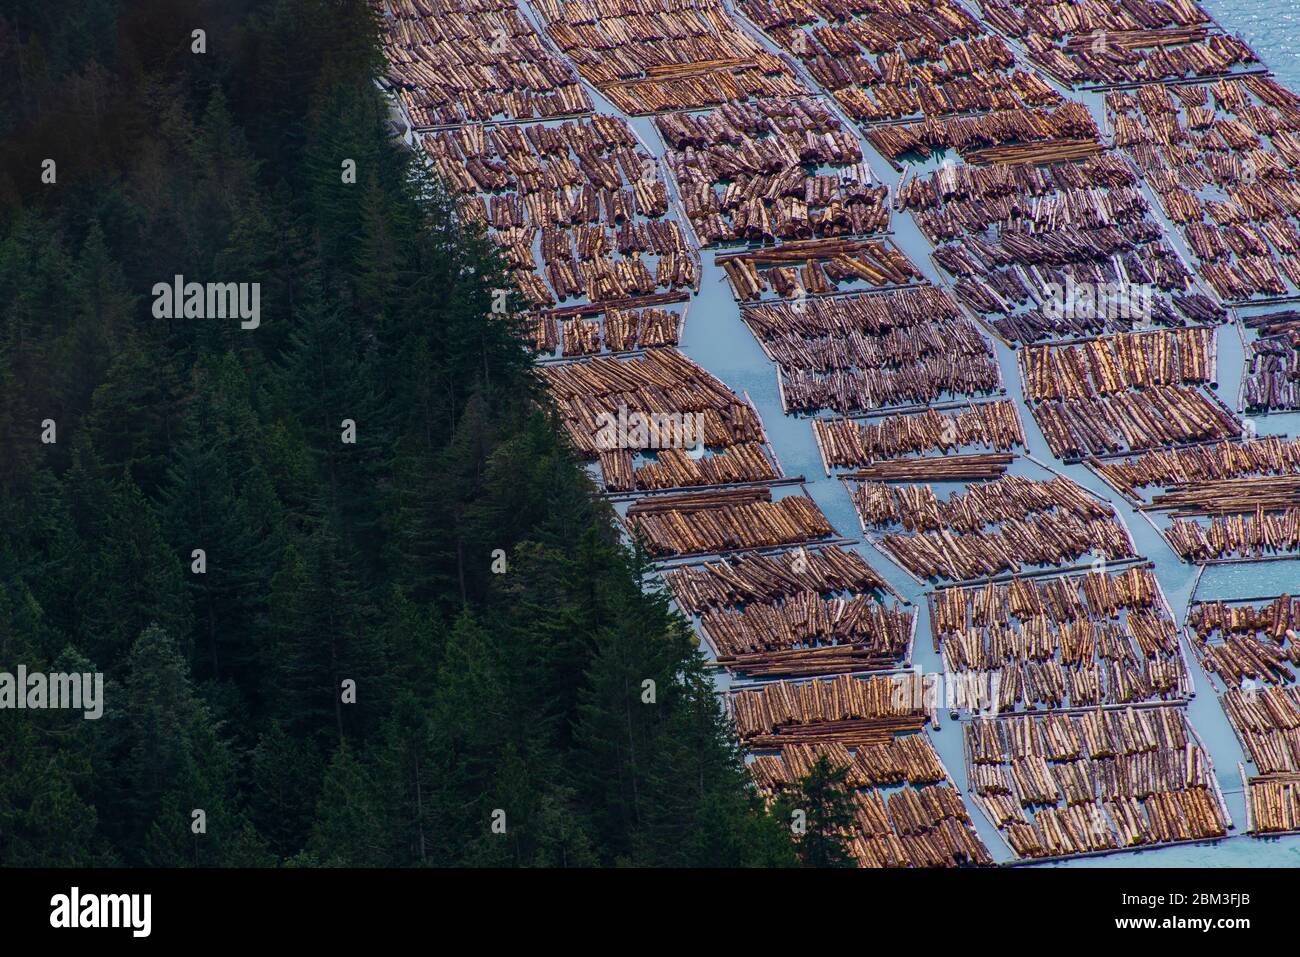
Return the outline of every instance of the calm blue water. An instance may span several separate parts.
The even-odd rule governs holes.
[[[1281,82],[1295,90],[1300,83],[1300,0],[1200,0],[1202,6],[1215,17],[1224,29],[1237,34],[1247,41],[1275,73]]]

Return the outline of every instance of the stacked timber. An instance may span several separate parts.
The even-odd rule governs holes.
[[[625,520],[631,534],[640,539],[651,554],[657,557],[669,557],[712,554],[741,549],[809,543],[832,537],[835,531],[812,499],[804,495],[791,495],[774,502],[768,488],[742,488],[641,499],[629,506]]]
[[[1023,447],[1025,443],[1023,429],[1014,403],[1008,400],[997,400],[946,413],[931,409],[919,413],[885,416],[868,422],[849,419],[813,419],[812,426],[827,469],[865,466],[914,454],[936,451],[947,453],[963,447],[980,446],[1004,452]]]

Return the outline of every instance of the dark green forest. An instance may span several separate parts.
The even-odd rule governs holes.
[[[560,435],[512,320],[490,313],[491,291],[508,283],[486,239],[460,225],[450,202],[388,128],[376,23],[363,0],[3,0],[0,22],[0,670],[104,672],[104,717],[65,711],[0,711],[0,864],[8,866],[771,866],[797,863],[788,828],[759,802],[688,626],[658,591],[643,592],[644,561],[621,543],[610,511]],[[260,283],[260,328],[244,331],[236,319],[154,318],[152,287],[179,274],[192,281]],[[206,52],[192,52],[193,29],[206,30]],[[343,419],[355,421],[356,443],[343,442]],[[644,680],[656,681],[655,703],[642,702]],[[492,572],[494,550],[506,553],[506,573]],[[356,162],[356,183],[340,175],[346,159]],[[194,833],[194,810],[204,810],[206,832]]]

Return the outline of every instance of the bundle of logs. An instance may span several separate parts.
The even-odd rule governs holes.
[[[515,274],[521,291],[534,307],[546,307],[570,297],[613,305],[665,291],[689,289],[699,284],[700,262],[679,223],[668,217],[668,192],[654,159],[640,147],[632,131],[622,119],[600,115],[555,126],[542,125],[471,127],[425,135],[421,141],[447,186],[462,197],[460,208],[463,217],[484,224]],[[570,341],[578,355],[594,349],[591,327],[566,329],[566,352]],[[541,269],[535,258],[534,243],[540,230]]]
[[[765,51],[754,39],[738,28],[720,1],[710,0],[639,2],[632,0],[585,0],[581,2],[541,0],[535,5],[546,22],[546,33],[575,64],[580,74],[609,98],[619,110],[635,116],[759,98],[778,98],[806,93],[787,62]]]
[[[1025,445],[1025,438],[1015,404],[1008,400],[995,400],[948,412],[929,409],[919,413],[886,416],[870,421],[861,421],[845,418],[812,420],[814,434],[827,471],[837,468],[861,467],[914,454],[936,451],[948,453],[962,447],[979,446],[1005,452]]]
[[[968,117],[928,118],[919,122],[874,127],[867,134],[867,140],[892,163],[908,155],[927,156],[936,151],[956,150],[968,163],[979,165],[998,163],[1015,164],[1023,163],[1044,164],[1086,159],[1102,152],[1099,131],[1087,107],[1082,103],[1066,102],[1054,108],[1019,107]]]
[[[1248,783],[1253,833],[1285,833],[1300,830],[1300,773],[1284,773],[1252,778]]]
[[[570,64],[554,55],[511,0],[477,0],[469,5],[457,0],[390,0],[385,4],[392,15],[381,17],[387,76],[416,128],[505,119],[549,118],[591,112],[592,106]]]
[[[1193,77],[1216,77],[1260,62],[1245,41],[1210,29],[1211,18],[1192,0],[979,0],[982,17],[1002,32],[1023,41],[1031,59],[1067,85],[1083,88]]]
[[[1192,688],[1178,645],[1176,627],[1162,600],[1150,567],[1134,567],[1117,574],[1097,573],[1056,578],[1036,583],[1021,579],[978,587],[938,589],[931,598],[933,636],[958,692],[952,706],[973,711],[995,708],[998,713],[1042,707],[1052,709],[1187,698]]]
[[[702,245],[743,241],[773,243],[777,241],[850,236],[887,230],[889,226],[888,190],[877,183],[855,137],[828,108],[815,99],[803,97],[725,106],[705,114],[665,114],[656,118],[655,125],[667,145],[667,163],[676,179],[684,208]],[[832,173],[813,172],[817,167],[833,167]]]
[[[880,547],[917,578],[965,581],[1036,566],[1068,564],[1086,555],[1119,560],[1135,556],[1131,539],[1110,506],[1092,498],[1079,486],[1063,477],[1044,482],[1017,476],[1005,476],[951,495],[947,502],[940,502],[928,485],[895,487],[866,481],[851,488],[851,497],[864,526],[879,528],[901,525],[913,534],[889,533],[881,540]]]
[[[867,595],[824,598],[811,591],[788,595],[779,603],[753,603],[739,609],[703,612],[700,624],[717,654],[718,664],[731,670],[753,676],[770,677],[875,670],[896,666],[905,658],[911,638],[914,613],[898,607],[889,608]]]
[[[684,445],[687,437],[710,449],[767,441],[756,411],[711,374],[674,349],[657,349],[632,358],[600,356],[587,361],[539,366],[538,373],[558,407],[566,430],[578,453],[591,460],[604,450],[659,450]],[[695,415],[702,416],[700,435],[696,435]]]
[[[837,592],[864,592],[884,589],[885,583],[860,555],[836,545],[822,548],[797,549],[774,555],[752,554],[670,570],[664,577],[679,605],[690,614],[735,607],[750,602],[774,602],[790,595],[806,592],[827,595]]]
[[[974,720],[963,726],[974,797],[999,828],[1019,858],[1038,858],[1073,855],[1187,840],[1217,839],[1227,833],[1227,812],[1217,788],[1209,755],[1195,742],[1182,707],[1159,707]]]
[[[904,284],[924,278],[912,262],[890,241],[841,239],[814,239],[789,242],[773,248],[717,256],[715,262],[722,267],[738,300],[744,302],[758,299],[771,288],[778,296],[803,301],[807,295],[832,292],[842,283],[864,283],[878,287]]]
[[[1258,339],[1251,343],[1249,359],[1242,384],[1242,401],[1247,412],[1254,413],[1300,410],[1300,331],[1294,331],[1285,335]]]
[[[763,444],[755,442],[742,442],[696,457],[680,448],[663,448],[651,453],[655,459],[638,466],[632,449],[614,449],[597,453],[605,489],[612,492],[664,490],[774,480],[782,476]]]
[[[888,743],[898,733],[921,730],[929,720],[919,698],[909,692],[914,675],[859,677],[840,675],[830,678],[799,682],[781,681],[767,682],[754,689],[732,692],[728,697],[738,736],[748,749],[782,748],[788,744],[838,743],[850,748]]]
[[[852,752],[841,743],[787,744],[775,754],[756,754],[748,769],[761,793],[774,794],[799,783],[809,772],[818,758],[825,757],[832,767],[846,769],[844,784],[851,789],[906,783],[917,785],[938,783],[947,780],[946,770],[926,735],[913,733],[900,735],[880,744],[861,745]]]
[[[1300,441],[1271,436],[1247,441],[1224,441],[1189,448],[1152,451],[1120,461],[1105,462],[1093,461],[1093,465],[1108,483],[1125,495],[1136,497],[1138,490],[1154,486],[1165,487],[1184,485],[1199,481],[1219,481],[1265,475],[1300,476]]]
[[[661,558],[721,553],[733,550],[809,543],[832,537],[835,531],[810,496],[795,494],[773,501],[770,488],[730,489],[642,499],[629,505],[625,520],[629,533],[642,542],[651,555]]]
[[[557,324],[554,314],[542,314],[532,318],[537,324],[534,334],[540,352],[551,353],[562,342],[564,356],[596,355],[603,351],[622,352],[678,345],[683,316],[678,312],[656,308],[610,308],[600,319],[585,319],[578,317]]]
[[[1300,508],[1292,507],[1267,513],[1262,506],[1247,514],[1217,516],[1207,525],[1185,520],[1174,521],[1164,534],[1172,549],[1185,560],[1199,563],[1225,559],[1242,559],[1249,560],[1300,552]]]

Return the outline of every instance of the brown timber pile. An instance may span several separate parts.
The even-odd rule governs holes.
[[[1001,714],[1025,709],[1077,707],[1187,698],[1192,688],[1178,645],[1177,630],[1160,597],[1154,574],[1149,567],[1134,567],[1119,573],[1094,573],[1035,581],[1021,579],[975,587],[938,589],[932,599],[931,629],[949,673],[960,676],[955,683],[959,693],[953,706],[971,711],[994,709]]]
[[[657,557],[668,557],[711,554],[746,548],[802,544],[833,537],[834,529],[810,497],[796,494],[774,501],[768,488],[742,488],[641,499],[628,507],[626,523],[632,535],[641,539],[651,554]]]
[[[1017,476],[1007,476],[953,493],[945,503],[938,499],[928,484],[897,487],[864,481],[851,489],[851,498],[865,526],[877,528],[903,526],[910,534],[889,533],[883,539],[880,546],[916,577],[959,581],[1023,570],[1027,566],[1068,564],[1087,554],[1114,560],[1134,557],[1132,541],[1111,507],[1089,496],[1081,487],[1063,477],[1044,482]]]
[[[1190,607],[1187,624],[1194,647],[1206,671],[1220,677],[1226,689],[1219,699],[1252,762],[1261,773],[1300,772],[1300,688],[1295,684],[1300,663],[1300,600],[1284,595],[1270,601],[1241,603],[1203,602]]]
[[[656,117],[655,124],[668,149],[665,160],[675,176],[684,209],[702,245],[746,241],[770,243],[813,238],[832,238],[886,231],[889,225],[888,190],[877,183],[857,140],[832,111],[816,99],[801,97],[725,106],[703,114],[667,114]],[[833,167],[831,173],[809,172],[820,166]]]
[[[718,0],[578,0],[539,0],[535,5],[546,22],[546,33],[574,63],[581,74],[627,114],[636,115],[695,108],[750,99],[773,99],[807,93],[786,61],[771,54],[738,27]]]
[[[614,117],[601,115],[556,125],[475,126],[425,135],[421,141],[443,180],[459,197],[463,218],[484,225],[514,273],[520,289],[535,309],[568,299],[582,299],[614,308],[695,287],[700,279],[700,262],[680,225],[670,216],[667,189],[654,158],[643,150],[626,122]],[[565,329],[566,352],[585,355],[598,349],[597,329],[572,322]],[[662,340],[665,317],[649,316],[662,325],[652,336]],[[540,231],[541,264],[535,259],[534,244]]]
[[[552,54],[512,0],[385,0],[386,14],[379,16],[388,76],[416,128],[505,119],[547,118],[591,112],[592,106],[571,66]]]
[[[887,416],[871,421],[861,422],[850,419],[813,419],[812,425],[827,469],[864,466],[913,454],[934,451],[949,452],[966,446],[983,446],[1000,451],[1010,451],[1026,444],[1022,426],[1014,403],[1008,400],[997,400],[946,413],[931,409],[919,413]]]
[[[666,415],[671,424],[696,413],[703,416],[703,445],[712,449],[765,441],[762,425],[754,409],[701,367],[674,349],[660,349],[632,358],[604,356],[583,362],[539,366],[538,372],[558,406],[566,429],[578,452],[591,460],[601,451],[620,449],[670,449],[673,431],[655,427]],[[623,427],[635,413],[641,427]]]
[[[999,30],[1024,42],[1030,59],[1066,83],[1081,88],[1174,79],[1218,76],[1260,63],[1244,40],[1210,30],[1211,17],[1192,0],[987,0],[977,0],[984,19]]]
[[[824,595],[842,591],[874,591],[885,587],[884,581],[860,555],[837,545],[821,548],[798,549],[774,555],[751,554],[671,570],[665,574],[665,579],[681,607],[692,614],[735,607],[750,602],[773,602],[793,594],[809,591]]]
[[[1196,744],[1182,708],[1160,707],[975,720],[963,725],[975,799],[996,823],[1019,858],[1038,858],[1149,846],[1176,841],[1222,838],[1227,832],[1227,813],[1215,788],[1210,756]]]
[[[831,678],[801,682],[778,681],[765,683],[756,689],[731,692],[729,699],[738,735],[748,749],[758,750],[802,743],[837,743],[850,747],[888,743],[898,733],[921,730],[927,722],[927,713],[909,692],[910,675],[882,677],[857,677],[842,675]]]
[[[1105,480],[1122,493],[1135,496],[1139,490],[1154,486],[1178,486],[1200,481],[1214,481],[1272,475],[1300,476],[1300,441],[1271,436],[1250,441],[1225,441],[1191,448],[1154,451],[1120,461],[1092,463]]]

